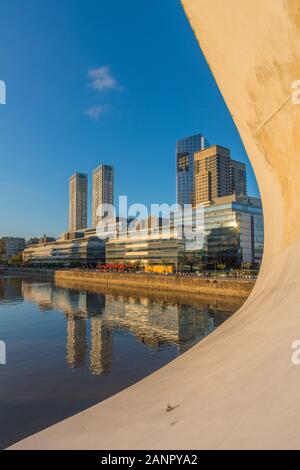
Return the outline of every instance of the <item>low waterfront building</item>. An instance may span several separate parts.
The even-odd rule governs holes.
[[[106,244],[106,264],[129,264],[143,267],[159,265],[164,266],[172,266],[179,269],[213,269],[222,264],[229,268],[235,268],[247,265],[254,267],[259,267],[262,259],[264,240],[263,213],[260,199],[236,194],[217,198],[204,206],[203,210],[196,208],[185,211],[183,221],[180,213],[176,213],[171,227],[156,223],[145,228],[145,223],[140,223],[132,233],[128,232],[122,233],[115,238],[108,240]],[[198,237],[196,243],[184,230],[181,236],[183,224],[190,231],[191,227],[196,227],[198,223],[201,233],[197,232]]]
[[[167,221],[161,217],[151,216],[146,219],[132,221],[125,232],[117,233],[116,236],[108,240],[106,244],[106,263],[111,264],[128,264],[142,267],[159,265],[162,266],[177,266],[182,243],[178,238],[177,233],[173,227],[166,225]]]
[[[64,234],[56,241],[48,243],[41,243],[27,247],[23,254],[23,262],[29,265],[39,266],[68,267],[77,267],[89,265],[95,266],[104,262],[105,256],[105,245],[103,241],[97,237],[90,237],[86,238],[83,234],[77,232]]]
[[[248,264],[258,267],[260,266],[263,254],[264,240],[264,227],[263,214],[261,200],[257,198],[239,195],[233,195],[224,197],[215,200],[213,205],[208,206],[205,210],[205,234],[207,258],[207,263],[211,265],[218,263],[223,263],[228,267],[240,266],[244,264]]]
[[[246,264],[255,267],[259,267],[262,259],[264,242],[264,229],[263,214],[261,200],[258,198],[234,194],[217,198],[204,206],[203,246],[201,250],[193,249],[187,252],[193,259],[191,263],[203,265],[207,268],[214,268],[219,264],[223,264],[228,268],[239,267]],[[185,223],[195,224],[196,208],[185,214]]]
[[[163,266],[177,266],[179,254],[181,250],[181,242],[177,237],[176,232],[167,236],[161,233],[154,233],[147,235],[141,231],[141,233],[137,233],[135,237],[127,236],[120,236],[120,238],[109,240],[106,244],[106,263],[111,264],[129,264],[138,267],[152,266],[156,265]]]
[[[236,194],[217,198],[203,206],[189,209],[184,212],[184,221],[179,213],[175,214],[169,226],[166,219],[152,217],[142,220],[127,220],[119,219],[113,224],[109,224],[101,230],[91,229],[63,234],[61,238],[51,243],[42,243],[26,248],[23,258],[26,263],[35,265],[74,266],[95,265],[104,263],[114,265],[129,265],[144,268],[151,266],[169,267],[186,270],[214,269],[223,264],[227,268],[235,268],[247,265],[253,267],[259,267],[262,259],[264,240],[264,231],[262,207],[260,199]],[[190,233],[190,227],[200,226],[201,235],[196,242],[182,230],[183,223]]]

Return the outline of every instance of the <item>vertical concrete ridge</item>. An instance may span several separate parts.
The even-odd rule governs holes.
[[[292,341],[300,338],[300,317],[299,312],[300,290],[300,191],[299,176],[300,148],[300,107],[287,100],[291,93],[291,83],[300,78],[300,5],[298,0],[182,0],[185,11],[223,96],[234,119],[254,168],[262,195],[265,218],[265,252],[262,269],[257,283],[250,297],[238,312],[213,333],[185,354],[154,374],[112,398],[15,445],[14,449],[137,449],[141,448],[158,449],[248,449],[277,449],[300,448],[300,368],[291,363]],[[175,407],[170,413],[166,411],[168,403]]]

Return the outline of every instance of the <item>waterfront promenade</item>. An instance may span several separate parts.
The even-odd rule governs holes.
[[[140,289],[145,289],[152,291],[182,293],[189,295],[208,295],[232,297],[247,298],[251,292],[255,283],[255,279],[215,278],[204,278],[196,276],[164,275],[135,273],[104,273],[95,271],[75,270],[57,270],[35,269],[11,269],[10,272],[13,273],[50,279],[56,282],[61,281],[66,281],[84,283],[87,285],[103,285],[109,287],[118,287]]]

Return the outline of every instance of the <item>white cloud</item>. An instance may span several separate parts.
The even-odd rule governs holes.
[[[88,109],[85,113],[86,115],[95,120],[97,120],[101,117],[100,116],[109,111],[109,107],[104,105],[100,105],[98,106],[94,106]]]
[[[114,77],[109,66],[103,66],[98,68],[93,68],[88,71],[88,80],[89,78],[88,86],[97,92],[104,93],[108,91],[123,91],[124,87],[120,85],[120,84]],[[95,104],[85,111],[85,114],[96,121],[104,114],[115,109],[110,103],[105,100],[106,104]]]
[[[97,68],[90,69],[88,73],[89,81],[90,79],[89,86],[97,91],[115,90],[119,90],[122,88],[118,82],[113,76],[111,70],[109,66],[105,66]]]

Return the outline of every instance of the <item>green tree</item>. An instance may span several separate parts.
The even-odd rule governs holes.
[[[250,262],[243,262],[242,265],[242,269],[246,270],[250,270],[252,266],[252,263]]]
[[[22,264],[23,260],[22,253],[23,252],[19,253],[11,257],[9,261],[9,264],[17,265]]]
[[[226,270],[226,265],[222,263],[218,263],[217,266],[217,270],[223,271]]]

